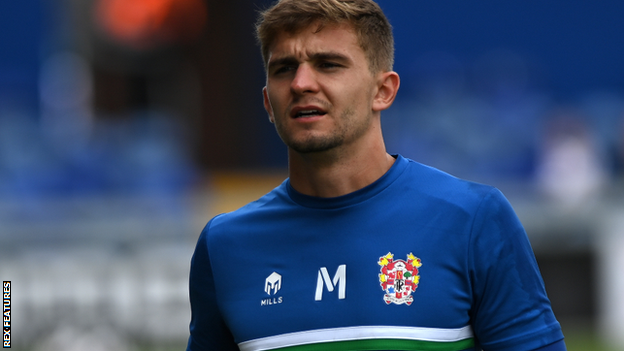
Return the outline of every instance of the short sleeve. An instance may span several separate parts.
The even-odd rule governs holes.
[[[474,301],[471,316],[474,331],[478,342],[484,350],[533,350],[563,339],[563,335],[559,324],[554,316],[534,254],[525,231],[510,204],[497,189],[493,189],[483,199],[477,211],[471,231],[469,261],[470,276]]]
[[[189,292],[191,308],[190,336],[188,342],[187,351],[232,350],[239,350],[231,334],[223,320],[219,310],[216,296],[215,287],[209,256],[207,243],[208,229],[211,223],[208,223],[199,238],[191,263],[189,286]]]

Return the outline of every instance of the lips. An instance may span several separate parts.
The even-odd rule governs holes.
[[[297,107],[292,109],[290,114],[292,118],[306,118],[320,116],[324,115],[328,112],[318,107],[314,106],[306,106],[304,107]]]

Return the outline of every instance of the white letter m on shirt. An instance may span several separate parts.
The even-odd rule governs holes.
[[[321,267],[318,273],[316,292],[315,297],[315,301],[321,301],[323,292],[324,285],[327,286],[327,290],[330,292],[333,292],[335,287],[338,286],[338,299],[345,299],[346,287],[346,265],[344,264],[338,267],[332,281],[326,267]]]

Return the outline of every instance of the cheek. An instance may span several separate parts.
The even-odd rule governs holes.
[[[357,86],[350,86],[346,87],[340,92],[341,98],[346,107],[350,107],[350,109],[363,113],[371,109],[373,100],[371,89],[362,89],[363,85]],[[365,83],[361,82],[363,84]]]
[[[275,113],[281,113],[283,108],[284,103],[281,101],[284,99],[280,99],[280,94],[276,93],[273,89],[273,91],[269,91],[268,97],[270,106],[272,109],[274,114]]]

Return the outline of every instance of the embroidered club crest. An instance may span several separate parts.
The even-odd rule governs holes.
[[[381,267],[379,277],[381,287],[386,293],[384,297],[386,304],[394,303],[399,305],[404,304],[411,305],[413,298],[412,294],[418,286],[420,277],[418,268],[422,266],[421,260],[411,253],[407,256],[407,260],[394,260],[392,252],[380,258],[378,263]]]

